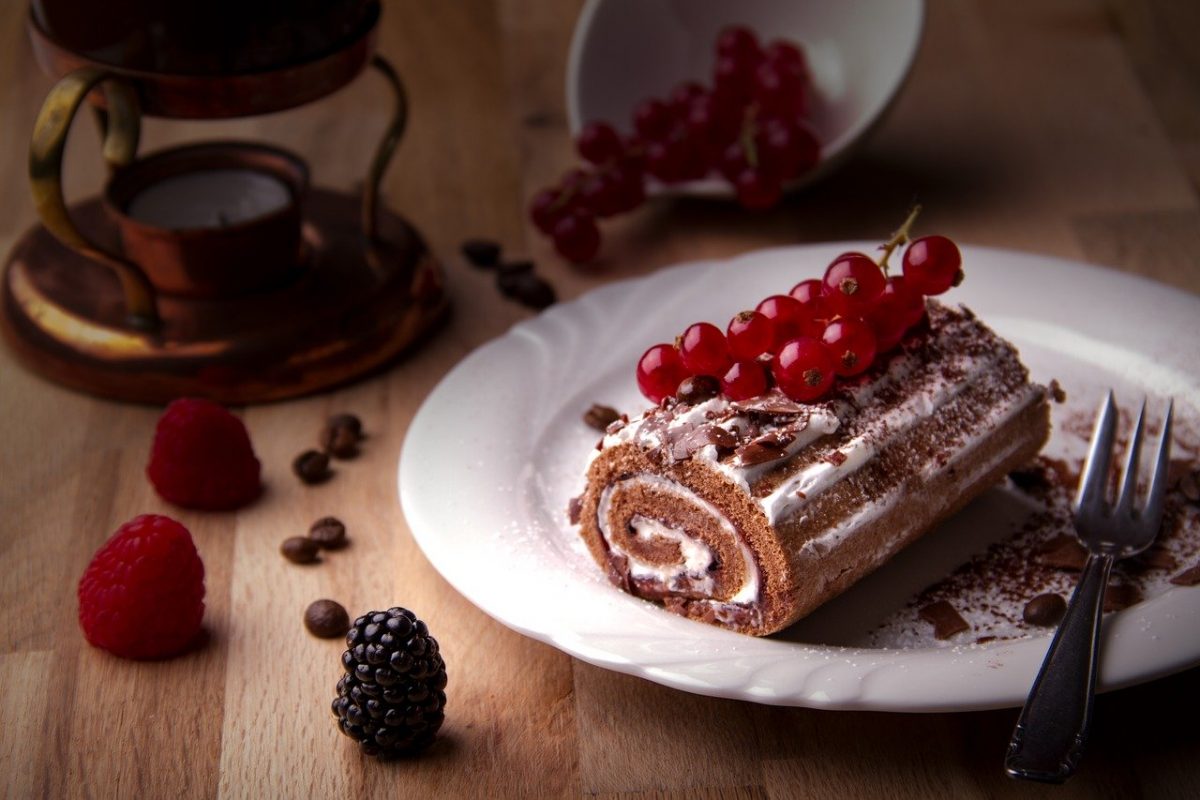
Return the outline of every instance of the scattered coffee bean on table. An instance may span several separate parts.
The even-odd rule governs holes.
[[[611,423],[617,421],[620,417],[619,413],[611,407],[599,404],[594,404],[583,414],[583,421],[591,427],[600,431],[604,432]]]
[[[298,455],[293,462],[293,470],[304,484],[318,484],[328,479],[331,474],[329,467],[329,457],[325,453],[315,450],[307,450]]]
[[[464,256],[473,266],[486,269],[496,266],[499,261],[501,250],[500,244],[486,239],[468,239],[462,243],[461,250]]]
[[[319,549],[318,543],[306,537],[290,537],[281,544],[280,550],[283,556],[294,563],[303,564],[311,563],[317,560]]]
[[[358,446],[363,437],[361,422],[358,417],[352,414],[338,414],[329,418],[323,428],[319,438],[319,442],[324,452],[338,458],[351,458],[358,454]]]
[[[308,631],[315,636],[322,638],[333,638],[345,635],[351,626],[347,610],[340,604],[335,601],[327,599],[321,599],[311,603],[305,611],[304,624]]]
[[[323,549],[338,549],[348,544],[345,525],[338,518],[327,516],[315,521],[310,528],[307,538]]]

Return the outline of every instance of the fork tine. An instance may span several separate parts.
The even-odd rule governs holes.
[[[1173,413],[1173,400],[1169,400],[1162,427],[1154,469],[1151,479],[1146,505],[1142,513],[1142,518],[1156,522],[1162,515],[1163,501],[1168,480],[1168,469],[1170,456],[1171,436]]]
[[[1131,514],[1137,487],[1139,458],[1144,430],[1144,420],[1147,400],[1143,399],[1128,446],[1128,450],[1121,484],[1113,512],[1114,516],[1126,517]]]
[[[1111,389],[1101,406],[1081,478],[1076,503],[1076,510],[1083,510],[1095,505],[1102,508],[1105,499],[1111,458],[1111,452],[1116,430],[1116,410]]]

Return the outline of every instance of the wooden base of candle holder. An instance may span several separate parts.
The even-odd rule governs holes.
[[[160,295],[157,302],[163,325],[152,333],[127,327],[120,283],[109,269],[64,246],[39,224],[28,231],[15,245],[5,266],[0,307],[0,332],[27,368],[62,385],[113,399],[161,404],[180,396],[201,396],[226,404],[256,403],[307,394],[355,379],[382,367],[430,332],[448,311],[441,270],[413,227],[395,213],[380,211],[377,239],[368,246],[360,224],[361,199],[355,195],[313,188],[306,198],[302,257],[285,282],[267,291],[228,299],[197,300]],[[117,233],[98,199],[74,205],[71,217],[96,241],[117,246]]]

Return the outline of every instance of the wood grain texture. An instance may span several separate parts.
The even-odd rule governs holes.
[[[414,543],[396,499],[395,464],[410,420],[426,394],[460,358],[530,313],[498,296],[489,275],[465,265],[457,246],[467,235],[494,237],[513,256],[532,256],[564,298],[677,261],[728,256],[763,246],[884,236],[915,198],[927,207],[921,224],[962,241],[1081,258],[1200,293],[1200,67],[1191,41],[1200,26],[1200,6],[1168,0],[1049,0],[1039,3],[930,0],[924,44],[899,100],[867,147],[840,172],[764,215],[743,215],[718,202],[661,200],[605,227],[605,256],[589,270],[566,266],[525,222],[524,202],[573,163],[562,95],[567,46],[581,0],[457,0],[451,4],[392,0],[386,6],[379,47],[404,76],[412,101],[411,127],[383,184],[387,203],[413,219],[446,265],[456,313],[437,338],[378,377],[315,397],[241,410],[264,466],[266,496],[236,515],[174,510],[156,497],[142,473],[158,409],[116,404],[68,392],[18,369],[7,350],[0,350],[0,609],[0,783],[6,797],[348,797],[857,798],[1200,797],[1200,669],[1098,698],[1095,736],[1080,774],[1061,790],[1010,782],[999,765],[1017,711],[919,715],[775,708],[687,694],[584,664],[502,627],[463,599],[433,570]],[[415,609],[441,642],[449,670],[447,722],[437,743],[421,758],[382,764],[362,758],[334,726],[330,710],[342,644],[308,637],[300,622],[307,603],[333,597],[355,614],[396,604]],[[184,658],[149,664],[122,661],[85,645],[75,622],[75,585],[92,552],[125,520],[144,512],[171,513],[193,531],[207,570],[206,646]],[[310,108],[222,124],[148,121],[144,148],[222,137],[256,138],[291,148],[309,160],[317,184],[348,188],[360,180],[388,110],[383,84],[368,76]],[[35,69],[23,31],[23,3],[0,6],[0,250],[36,220],[25,184],[27,134],[51,81]],[[291,458],[313,444],[325,416],[344,410],[360,415],[369,434],[359,458],[338,463],[329,483],[305,488],[290,473]],[[328,513],[345,520],[352,544],[309,566],[290,565],[277,554],[280,542]],[[104,177],[93,129],[83,124],[70,139],[66,167],[70,197],[94,194]]]

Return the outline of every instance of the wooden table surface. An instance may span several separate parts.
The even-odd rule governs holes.
[[[509,630],[464,600],[437,574],[414,544],[395,494],[395,469],[407,426],[422,399],[462,356],[532,313],[498,296],[489,277],[464,265],[457,245],[471,234],[496,238],[513,255],[531,255],[564,298],[677,261],[727,256],[768,245],[882,237],[917,197],[926,207],[921,227],[970,243],[1038,252],[1104,264],[1200,293],[1200,59],[1195,48],[1200,6],[1169,0],[1049,0],[1037,3],[931,0],[923,45],[909,81],[870,146],[836,175],[762,216],[700,201],[657,201],[605,229],[605,259],[588,270],[564,265],[525,220],[524,201],[574,162],[565,122],[562,75],[578,0],[396,0],[387,4],[378,47],[398,66],[412,94],[412,124],[384,184],[387,200],[418,224],[446,266],[457,314],[435,340],[382,375],[333,392],[242,411],[265,470],[266,495],[239,514],[198,513],[171,508],[156,496],[142,473],[158,409],[98,400],[58,388],[16,367],[8,350],[0,350],[0,441],[3,577],[0,581],[0,781],[9,796],[471,797],[476,796],[725,797],[1199,797],[1200,788],[1200,668],[1098,698],[1094,739],[1079,774],[1061,790],[1010,782],[999,766],[1016,711],[923,715],[786,709],[691,695],[591,666]],[[384,764],[360,757],[329,715],[342,644],[309,637],[300,624],[304,607],[318,597],[336,598],[354,613],[400,604],[424,617],[441,643],[450,674],[448,717],[437,744],[419,759]],[[75,585],[93,551],[123,522],[146,511],[171,514],[190,527],[207,567],[207,646],[161,664],[123,661],[86,645],[76,623]],[[365,77],[326,101],[285,114],[221,124],[148,122],[145,147],[231,135],[277,142],[308,157],[318,183],[347,187],[359,180],[388,108],[378,78]],[[0,13],[0,251],[35,221],[25,177],[28,132],[51,81],[35,69],[23,29],[22,3],[8,2]],[[310,444],[328,413],[360,414],[371,437],[360,459],[340,463],[328,484],[306,489],[289,472],[291,458]],[[326,513],[345,519],[354,544],[315,567],[296,567],[278,556],[278,543]],[[72,198],[94,193],[103,178],[93,129],[83,125],[70,142],[66,167]]]

